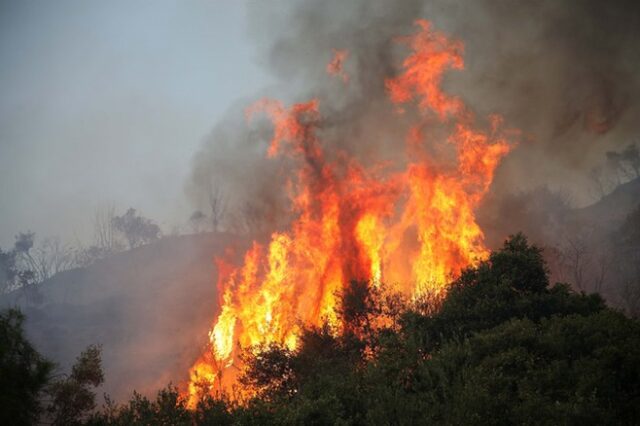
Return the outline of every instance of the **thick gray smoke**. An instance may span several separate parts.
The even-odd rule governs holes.
[[[414,21],[420,17],[432,21],[434,27],[465,43],[465,70],[450,72],[445,82],[448,92],[461,96],[480,117],[493,113],[502,114],[508,127],[521,129],[523,138],[498,169],[490,200],[543,185],[564,191],[576,205],[591,201],[589,172],[604,161],[604,152],[629,144],[639,133],[638,104],[640,57],[637,43],[640,35],[640,2],[558,1],[515,2],[506,0],[466,1],[434,0],[428,1],[334,0],[320,2],[308,1],[254,2],[249,12],[250,27],[261,62],[282,82],[266,91],[267,95],[289,102],[319,98],[322,117],[321,136],[329,154],[337,148],[347,150],[365,163],[392,157],[401,150],[410,116],[396,115],[385,91],[384,79],[397,73],[405,51],[393,38],[415,32]],[[198,205],[206,204],[207,191],[213,181],[225,188],[229,210],[239,211],[248,203],[258,203],[258,209],[268,209],[270,217],[277,217],[283,193],[282,182],[287,173],[286,164],[265,158],[269,127],[243,123],[242,107],[231,110],[231,119],[218,124],[197,155],[189,191]],[[326,74],[326,66],[332,56],[332,48],[350,51],[344,67],[350,79],[348,86]]]
[[[178,237],[109,258],[91,267],[65,272],[41,289],[48,304],[41,308],[20,300],[30,322],[29,335],[49,355],[68,367],[81,348],[90,343],[103,342],[107,392],[121,400],[133,389],[151,392],[171,380],[180,383],[200,351],[216,309],[215,269],[210,257],[223,254],[226,247],[237,241],[238,232],[250,232],[253,237],[287,223],[286,181],[292,165],[286,158],[265,158],[272,127],[262,118],[246,123],[244,109],[264,96],[280,99],[286,104],[318,98],[322,117],[319,131],[328,157],[335,158],[339,149],[347,151],[367,166],[381,160],[393,160],[404,151],[405,137],[415,111],[399,115],[387,97],[384,80],[397,74],[407,50],[393,39],[416,32],[415,19],[429,19],[435,28],[465,43],[465,70],[449,72],[445,82],[447,92],[460,96],[481,118],[493,113],[504,116],[506,126],[522,130],[521,143],[503,160],[479,218],[489,246],[494,248],[507,233],[522,230],[539,242],[566,248],[563,267],[585,276],[583,284],[576,275],[560,276],[583,290],[602,290],[605,278],[597,275],[611,260],[591,247],[608,248],[595,236],[572,236],[570,240],[548,241],[562,235],[570,221],[576,229],[588,228],[580,216],[568,218],[567,204],[581,205],[590,201],[590,171],[604,162],[606,150],[619,150],[640,137],[640,48],[640,1],[586,0],[335,0],[313,1],[274,0],[251,2],[248,19],[259,62],[274,75],[279,83],[230,107],[225,119],[216,124],[195,156],[187,191],[197,209],[211,216],[212,203],[220,217],[219,230],[231,230],[233,234]],[[348,85],[325,71],[335,48],[349,51],[343,68],[349,77]],[[640,188],[640,180],[608,204],[631,207]],[[583,214],[605,223],[610,211],[596,206]],[[545,185],[561,193],[548,191],[538,186]],[[7,297],[5,305],[19,303]],[[636,296],[640,313],[640,291]]]

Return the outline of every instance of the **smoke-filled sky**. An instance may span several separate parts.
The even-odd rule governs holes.
[[[594,201],[590,172],[603,163],[607,150],[619,150],[639,138],[640,52],[640,2],[624,0],[605,2],[597,0],[542,0],[533,2],[502,0],[378,0],[274,1],[254,3],[248,10],[250,33],[262,62],[283,86],[276,96],[303,101],[318,97],[322,116],[321,135],[326,151],[332,154],[345,149],[366,163],[389,159],[401,151],[408,126],[393,113],[384,81],[398,72],[405,53],[396,38],[416,31],[414,21],[420,17],[431,21],[434,27],[465,44],[465,70],[447,73],[444,83],[446,91],[463,99],[480,118],[496,113],[504,117],[506,127],[520,129],[520,141],[498,169],[489,199],[546,185],[567,195],[576,207]],[[223,183],[240,204],[250,201],[275,217],[282,217],[282,165],[263,159],[269,134],[256,125],[246,131],[240,109],[216,125],[196,157],[189,190],[202,200],[212,179]],[[326,74],[326,64],[332,59],[332,48],[350,52],[343,69],[351,76],[348,85]],[[508,222],[509,211],[500,212],[498,221]]]
[[[217,1],[34,1],[1,3],[0,14],[0,246],[8,246],[17,231],[30,229],[40,234],[85,239],[90,237],[92,212],[100,203],[113,202],[120,211],[131,205],[169,229],[185,222],[191,212],[201,206],[211,179],[219,181],[236,206],[249,199],[267,210],[282,193],[273,164],[264,161],[265,133],[246,127],[241,110],[262,94],[299,100],[320,97],[324,136],[330,145],[355,150],[360,155],[383,159],[406,134],[384,118],[389,111],[383,80],[395,72],[402,54],[392,38],[414,31],[413,20],[422,17],[465,44],[465,70],[447,77],[446,86],[453,94],[463,96],[478,114],[502,113],[508,126],[522,129],[522,141],[497,172],[495,192],[510,192],[546,183],[570,192],[578,205],[588,202],[587,175],[609,149],[619,149],[640,136],[638,119],[640,7],[638,1],[579,1],[437,0]],[[350,50],[345,70],[352,75],[347,89],[328,78],[324,69],[334,48]]]
[[[0,11],[0,247],[8,248],[17,232],[31,229],[41,236],[59,236],[69,241],[91,239],[93,213],[97,205],[112,203],[121,211],[131,206],[162,224],[166,230],[187,220],[191,209],[184,196],[184,187],[192,158],[202,140],[229,105],[239,98],[254,94],[270,80],[252,58],[255,50],[247,39],[246,3],[234,0],[196,1],[28,1],[1,1]]]

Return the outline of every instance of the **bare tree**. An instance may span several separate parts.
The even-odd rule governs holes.
[[[558,265],[560,269],[560,275],[563,280],[567,280],[576,286],[579,291],[587,291],[602,292],[605,288],[605,286],[613,265],[613,259],[603,241],[597,241],[589,235],[572,235],[564,237],[565,243],[561,246],[556,248],[556,252],[559,260]]]
[[[57,237],[46,238],[39,244],[35,245],[35,233],[31,232],[26,232],[17,234],[14,247],[19,267],[23,270],[31,271],[33,275],[33,282],[40,283],[58,273],[75,267],[77,258],[75,249],[69,245],[65,244]]]
[[[119,243],[114,225],[115,211],[115,207],[111,202],[98,207],[95,212],[94,219],[94,246],[105,253],[111,253],[118,250]]]
[[[116,217],[114,203],[105,203],[96,207],[93,218],[93,230],[94,232],[92,244],[86,247],[79,241],[75,244],[77,248],[74,251],[74,262],[77,267],[86,267],[98,260],[105,258],[114,253],[124,249],[124,245],[114,225],[114,220]]]
[[[561,265],[565,273],[573,284],[581,291],[585,291],[586,287],[585,276],[590,265],[591,261],[591,255],[587,245],[583,239],[579,237],[566,237],[564,246],[559,250],[561,258]]]
[[[614,271],[618,294],[619,302],[631,316],[640,316],[640,204],[628,216],[626,220],[614,236],[616,242],[613,253],[615,257],[615,266]]]
[[[621,284],[618,291],[618,295],[620,299],[621,304],[629,315],[635,317],[640,316],[640,282],[633,279],[626,279]]]
[[[210,180],[207,190],[208,200],[210,212],[210,218],[213,232],[218,232],[223,219],[226,213],[227,205],[226,196],[218,183]]]
[[[61,242],[60,238],[56,237],[46,238],[35,249],[32,257],[38,281],[41,282],[60,272],[70,269],[76,266],[76,262],[75,250],[70,246]]]
[[[595,292],[602,293],[607,289],[605,287],[611,271],[613,264],[613,258],[609,252],[604,249],[602,249],[597,257],[595,261],[595,269],[593,277],[594,284],[593,289]]]

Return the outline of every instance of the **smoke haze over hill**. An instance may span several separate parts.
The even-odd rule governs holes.
[[[508,125],[523,130],[524,139],[500,168],[494,187],[498,194],[549,183],[571,193],[574,202],[582,205],[594,199],[588,190],[590,169],[601,164],[605,151],[622,147],[637,138],[638,57],[635,41],[640,27],[637,1],[528,2],[488,1],[389,1],[313,2],[280,0],[271,2],[234,2],[174,7],[160,2],[152,8],[118,3],[96,8],[71,1],[56,4],[2,5],[2,59],[6,64],[0,81],[5,95],[1,102],[0,164],[2,172],[0,244],[10,246],[17,231],[32,229],[39,235],[57,235],[70,240],[91,238],[90,217],[97,204],[113,200],[122,210],[132,205],[162,223],[166,231],[185,222],[191,212],[207,203],[202,194],[211,173],[223,185],[237,210],[250,200],[273,221],[279,202],[278,166],[263,159],[269,130],[247,130],[242,111],[253,101],[267,94],[291,101],[321,96],[323,135],[326,144],[349,148],[363,157],[392,155],[403,126],[385,119],[390,113],[381,81],[397,70],[402,51],[392,38],[410,33],[415,18],[428,18],[438,28],[465,42],[466,70],[447,77],[448,90],[465,98],[479,114],[500,113]],[[344,65],[350,79],[347,87],[325,74],[334,48],[350,51]]]
[[[465,44],[465,71],[448,74],[445,84],[450,92],[467,100],[477,113],[483,115],[494,113],[504,116],[507,125],[522,130],[522,141],[504,161],[495,179],[494,196],[547,185],[568,192],[573,203],[583,205],[594,200],[589,175],[592,169],[601,165],[607,150],[618,149],[633,141],[639,132],[637,99],[640,81],[635,71],[640,64],[636,46],[639,30],[640,9],[636,2],[618,1],[605,4],[594,1],[576,3],[551,1],[514,3],[505,1],[454,2],[438,0],[397,2],[382,1],[253,3],[249,11],[250,31],[265,66],[279,80],[278,97],[298,101],[316,97],[320,100],[323,143],[332,150],[345,149],[367,161],[392,158],[402,143],[408,121],[398,120],[386,97],[384,79],[397,73],[402,50],[394,40],[398,35],[411,33],[415,19],[423,17]],[[213,180],[225,187],[238,206],[255,199],[263,206],[280,205],[282,181],[276,171],[284,166],[263,158],[270,132],[242,123],[242,109],[246,104],[235,109],[230,118],[218,124],[196,157],[190,190],[193,199],[204,199],[197,194]],[[332,49],[343,49],[350,52],[343,67],[350,78],[347,86],[325,74],[326,65],[331,59]]]

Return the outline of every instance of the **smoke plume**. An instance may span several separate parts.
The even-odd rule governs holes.
[[[332,0],[323,2],[285,1],[251,3],[248,26],[256,45],[258,59],[280,82],[255,98],[265,94],[292,102],[318,98],[323,119],[320,128],[323,144],[329,156],[345,150],[365,164],[394,160],[402,147],[412,112],[400,116],[388,100],[384,80],[397,74],[405,51],[396,37],[411,33],[415,20],[423,17],[465,45],[465,71],[449,73],[444,84],[448,92],[461,97],[481,116],[496,113],[504,116],[507,126],[521,130],[521,142],[502,163],[494,181],[491,200],[544,185],[570,193],[573,203],[584,204],[589,200],[589,171],[603,161],[605,151],[628,145],[638,133],[638,96],[640,56],[636,47],[640,29],[640,4],[632,1],[599,2],[590,0],[578,2],[548,0],[539,2],[485,1],[349,1]],[[246,124],[242,111],[250,102],[230,108],[229,119],[217,124],[197,154],[188,190],[198,207],[206,204],[206,194],[213,181],[222,186],[227,197],[229,211],[237,212],[226,226],[238,226],[237,220],[250,207],[272,225],[282,219],[283,187],[287,174],[286,160],[265,158],[271,130],[262,122]],[[341,64],[339,79],[326,73],[337,52],[348,52]]]

